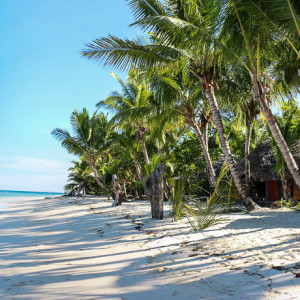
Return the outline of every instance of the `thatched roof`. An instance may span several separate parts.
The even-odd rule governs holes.
[[[256,181],[281,180],[280,174],[274,171],[276,160],[273,154],[272,148],[269,140],[267,139],[256,147],[249,155],[250,165],[250,170],[252,178]],[[242,159],[237,165],[238,173],[243,180],[245,177],[245,159]],[[225,161],[224,155],[219,161],[212,164],[217,176],[220,172],[222,167]],[[286,168],[286,173],[287,177],[291,179],[291,176],[288,170]],[[204,171],[198,175],[199,177],[206,176]],[[300,168],[300,162],[298,159],[297,163]]]
[[[269,139],[260,144],[251,152],[249,156],[251,177],[256,181],[280,180],[280,175],[274,171],[275,163],[276,165],[276,160],[273,154],[272,148]],[[245,160],[243,159],[238,165],[238,171],[241,177],[245,179]]]
[[[272,148],[269,139],[260,144],[251,152],[249,156],[250,164],[250,170],[252,178],[256,181],[258,181],[281,180],[280,175],[274,171],[275,163],[276,165],[276,160],[273,154]],[[240,177],[243,179],[245,178],[245,159],[239,162],[237,166]],[[217,175],[220,171],[224,162],[224,158],[213,165],[213,166]],[[290,179],[290,175],[287,169],[287,175]]]

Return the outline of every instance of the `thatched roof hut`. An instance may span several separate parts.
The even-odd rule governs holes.
[[[256,147],[249,155],[251,176],[255,181],[281,180],[280,175],[274,170],[275,168],[276,160],[273,153],[272,147],[269,140],[267,139]],[[241,178],[245,180],[245,159],[242,159],[237,165],[238,172]],[[225,162],[224,156],[219,161],[213,164],[214,169],[217,175],[219,174],[222,167]],[[290,173],[287,169],[287,178],[291,179]],[[300,166],[299,162],[298,165]]]
[[[256,189],[259,197],[268,200],[280,200],[282,197],[282,185],[281,178],[279,173],[275,171],[276,160],[274,156],[270,140],[266,140],[257,146],[249,155],[251,176],[255,183]],[[292,179],[292,178],[288,170],[286,168],[286,179],[288,179],[288,185],[287,187],[290,191],[291,195],[294,200],[300,200],[300,190]],[[245,179],[245,161],[244,159],[237,164],[238,172],[241,178],[241,179]],[[225,161],[223,158],[213,165],[216,174],[219,174],[222,167]],[[298,161],[298,166],[300,166],[300,161]]]
[[[249,156],[250,166],[251,177],[256,181],[280,180],[280,175],[274,171],[275,163],[276,165],[276,160],[273,153],[271,145],[269,139],[260,144],[251,152]],[[241,178],[245,178],[245,160],[243,159],[238,165],[238,171],[241,177]]]

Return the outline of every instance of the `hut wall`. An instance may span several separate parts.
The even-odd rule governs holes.
[[[277,189],[276,200],[282,200],[283,198],[283,192],[282,181],[278,180],[277,183]],[[288,189],[288,184],[287,187]]]
[[[300,190],[298,186],[297,186],[295,182],[293,182],[293,200],[295,200],[300,201]]]
[[[266,182],[255,182],[255,186],[259,199],[265,199],[266,195]]]
[[[278,200],[277,197],[277,181],[275,180],[271,180],[269,181],[268,190],[268,200],[270,201],[274,201]]]

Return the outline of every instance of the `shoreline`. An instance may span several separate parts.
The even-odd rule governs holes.
[[[29,197],[23,196],[25,197],[16,197],[6,198],[0,199],[0,210],[4,210],[18,204],[19,203],[24,201],[28,201],[32,200],[41,199],[41,197]],[[9,201],[7,203],[3,202],[5,201]]]
[[[49,199],[37,199],[20,202],[0,213],[0,264],[2,272],[0,279],[0,299],[182,299],[281,299],[291,299],[300,295],[300,280],[295,274],[300,270],[300,212],[283,209],[274,210],[266,209],[249,214],[241,213],[231,213],[227,220],[204,231],[194,232],[185,219],[175,222],[168,216],[170,211],[169,205],[165,203],[165,220],[152,220],[150,212],[150,204],[146,201],[124,202],[122,206],[111,207],[112,201],[106,198],[88,197],[84,200],[76,197],[57,197]]]
[[[49,192],[29,191],[8,190],[3,189],[5,190],[0,190],[0,210],[5,210],[3,209],[7,208],[16,203],[23,201],[38,199],[43,199],[60,197],[64,196],[64,193],[60,193],[52,192],[54,193]]]
[[[4,210],[18,204],[19,202],[35,200],[41,199],[45,199],[58,198],[65,196],[63,195],[56,195],[54,196],[47,196],[43,197],[37,196],[38,197],[30,196],[21,196],[17,197],[11,196],[13,197],[0,198],[0,210]],[[5,201],[9,201],[7,203],[3,202]]]

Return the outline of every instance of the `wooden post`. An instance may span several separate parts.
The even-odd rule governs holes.
[[[126,184],[124,180],[122,183],[123,194],[124,192],[125,198],[127,195]]]
[[[152,218],[157,219],[163,219],[163,209],[164,191],[163,176],[164,166],[161,164],[159,164],[156,169],[157,170],[153,171],[147,179],[145,185],[145,194],[148,196],[151,203],[151,208]]]
[[[114,173],[112,177],[113,187],[113,191],[115,198],[114,196],[114,201],[112,205],[114,208],[114,206],[118,206],[122,204],[123,198],[123,193],[120,185],[117,180],[117,177]]]

